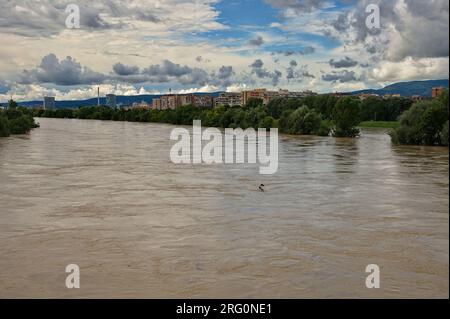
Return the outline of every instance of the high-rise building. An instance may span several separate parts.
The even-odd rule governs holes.
[[[55,108],[55,97],[44,97],[43,104],[43,106],[44,110],[54,110]]]
[[[115,109],[117,106],[117,99],[115,94],[110,94],[106,95],[106,105],[107,107]]]

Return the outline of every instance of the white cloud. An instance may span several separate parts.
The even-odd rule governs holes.
[[[414,59],[410,57],[400,62],[384,61],[374,68],[369,71],[369,76],[374,80],[380,82],[390,82],[414,80],[433,79],[441,79],[448,78],[449,74],[449,58],[434,58]]]
[[[205,85],[205,86],[198,88],[182,89],[178,91],[178,94],[183,94],[202,93],[209,93],[216,92],[220,90],[220,87],[219,87],[212,85]]]
[[[160,94],[160,92],[156,90],[153,91],[147,90],[143,87],[137,87],[127,84],[103,84],[98,86],[96,85],[85,86],[77,88],[73,88],[63,91],[62,89],[54,88],[49,88],[41,85],[35,84],[26,85],[22,84],[17,84],[12,86],[9,92],[0,95],[0,101],[4,102],[10,99],[11,95],[15,100],[22,101],[38,101],[42,100],[44,96],[55,96],[56,100],[62,101],[65,100],[83,100],[97,97],[97,88],[100,87],[100,93],[102,97],[110,93],[118,95],[133,95],[156,94]]]
[[[41,7],[29,0],[15,0],[0,2],[0,34],[3,43],[0,53],[0,82],[17,82],[24,69],[34,70],[44,56],[53,53],[62,61],[66,56],[70,56],[83,66],[108,77],[108,84],[113,65],[120,63],[133,69],[120,68],[119,73],[133,73],[137,67],[141,71],[151,65],[163,64],[164,59],[194,69],[202,70],[179,82],[184,85],[169,84],[188,92],[202,89],[207,90],[216,87],[220,89],[237,90],[241,87],[249,88],[277,86],[293,90],[311,89],[320,92],[334,91],[344,87],[366,88],[397,81],[444,78],[448,77],[448,0],[360,0],[356,5],[337,10],[333,1],[298,0],[266,0],[283,11],[285,19],[271,23],[270,27],[243,25],[248,35],[243,38],[236,37],[221,38],[216,41],[199,35],[200,33],[231,28],[223,24],[215,5],[219,0],[101,0],[93,2],[89,0],[79,0],[80,8],[89,7],[81,30],[68,30],[63,27],[65,18],[64,7],[72,0],[40,0]],[[364,6],[370,2],[381,4],[383,31],[373,34],[368,33],[362,20],[365,16]],[[354,72],[355,81],[344,83],[327,82],[322,80],[323,74],[332,74],[333,69],[328,61],[340,62],[344,59],[360,62],[344,64],[338,71]],[[69,88],[48,92],[61,97],[92,97],[90,88],[81,84],[80,89]],[[32,90],[29,94],[24,91],[25,86],[12,86],[12,93],[28,98],[32,96],[41,96],[45,90],[56,90],[33,83],[26,88]],[[287,68],[293,58],[315,78],[288,78]],[[232,66],[232,76],[226,81],[213,81],[214,76],[222,66]],[[282,52],[274,55],[264,50],[270,47],[282,47],[287,44],[295,50],[296,55],[286,56]],[[262,59],[266,73],[256,73],[248,66],[258,59]],[[264,46],[248,45],[248,39],[258,39],[263,38]],[[323,37],[334,38],[337,48],[329,49],[330,42]],[[316,48],[306,56],[298,53],[308,47]],[[128,84],[122,84],[131,90],[123,92],[134,92],[135,86]],[[305,33],[321,37],[319,41],[313,36],[306,37],[298,36]],[[136,84],[138,79],[133,79],[131,74],[128,82]],[[123,87],[113,88],[120,93]],[[194,59],[202,56],[201,62]]]

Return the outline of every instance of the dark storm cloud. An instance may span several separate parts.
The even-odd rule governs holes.
[[[205,85],[209,83],[220,86],[228,84],[233,75],[235,74],[232,66],[223,66],[216,72],[209,73],[201,68],[192,68],[188,66],[174,63],[168,60],[164,60],[161,64],[154,64],[142,69],[137,66],[124,64],[119,62],[112,66],[113,73],[107,74],[96,72],[85,66],[83,66],[70,56],[60,61],[53,52],[44,57],[38,67],[30,70],[24,70],[21,75],[19,83],[24,84],[32,84],[34,83],[45,84],[49,83],[62,86],[83,85],[120,82],[129,83],[159,83],[176,82],[186,85]]]
[[[186,66],[181,66],[180,64],[176,64],[168,60],[164,60],[162,64],[160,64],[152,65],[147,68],[143,70],[143,73],[147,74],[150,76],[165,76],[178,77],[192,73],[193,70],[190,67]]]
[[[262,68],[262,67],[264,64],[262,60],[258,59],[254,61],[250,66],[251,68],[255,69]]]
[[[255,75],[259,78],[262,79],[270,79],[273,86],[277,86],[279,82],[281,77],[282,77],[282,73],[278,70],[274,70],[273,72],[267,70],[267,69],[263,68],[264,64],[262,60],[258,59],[257,59],[249,66],[251,69],[251,73]]]
[[[346,31],[349,27],[349,22],[347,16],[347,14],[340,14],[337,19],[332,22],[332,25],[336,30],[341,32]]]
[[[272,54],[274,55],[277,54],[283,55],[287,57],[295,55],[306,55],[313,54],[316,50],[314,47],[310,46],[308,46],[301,50],[297,51],[292,50],[282,51],[273,52]]]
[[[298,68],[298,64],[296,61],[292,60],[289,65],[289,66],[286,70],[287,72],[286,79],[291,80],[295,79],[299,81],[300,83],[303,79],[308,78],[315,78],[315,76],[309,73],[307,65],[303,65]]]
[[[354,71],[349,71],[345,70],[340,72],[333,71],[332,73],[328,74],[322,75],[322,79],[323,81],[332,82],[337,82],[344,83],[348,82],[355,81],[357,80]]]
[[[251,39],[248,43],[251,45],[256,46],[260,46],[264,44],[264,40],[263,37],[259,36],[257,38],[253,39]]]
[[[218,78],[221,79],[227,79],[234,75],[233,67],[231,66],[222,66],[219,70]]]
[[[346,56],[345,58],[338,60],[332,59],[329,61],[329,65],[335,68],[345,68],[354,67],[358,65],[358,62]]]
[[[113,68],[114,72],[118,75],[126,76],[139,74],[140,70],[139,67],[135,66],[128,66],[121,63],[118,63],[113,66]]]
[[[321,0],[265,0],[266,2],[276,8],[283,9],[291,9],[298,13],[306,12],[310,12],[317,9],[321,8],[325,3],[325,1]]]
[[[60,61],[54,54],[49,54],[43,58],[40,64],[37,68],[30,70],[24,70],[22,74],[20,83],[24,84],[37,83],[53,83],[59,85],[63,85],[67,86],[72,85],[80,85],[87,84],[102,83],[107,79],[106,75],[94,71],[87,67],[82,66],[76,60],[69,56]]]
[[[172,81],[177,81],[182,84],[186,85],[188,84],[205,85],[210,80],[210,76],[205,70],[198,68],[192,68],[188,66],[174,63],[168,60],[164,60],[162,64],[158,64],[152,65],[144,69],[142,73],[148,76],[148,82],[161,83]]]
[[[177,64],[169,60],[165,60],[160,64],[153,64],[142,70],[139,74],[135,73],[125,79],[129,81],[140,82],[164,83],[174,81],[178,82],[184,85],[201,85],[212,84],[220,86],[228,84],[231,77],[235,74],[232,66],[223,66],[216,72],[209,73],[203,69],[195,67],[193,68],[186,65]],[[137,67],[129,67],[125,67],[125,71],[136,71],[140,69]],[[122,72],[122,75],[126,75],[131,72]],[[123,78],[118,78],[121,80],[126,80]]]

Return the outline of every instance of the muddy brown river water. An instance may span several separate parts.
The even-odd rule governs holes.
[[[38,119],[42,127],[27,135],[0,139],[0,298],[79,298],[243,298],[449,298],[449,148],[393,146],[383,130],[365,130],[359,139],[280,136],[278,174],[263,177],[255,165],[174,165],[169,159],[171,125],[53,119]],[[73,263],[80,265],[82,288],[69,290],[65,285],[65,266]],[[378,264],[381,271],[381,289],[367,289],[365,268],[368,264]],[[260,183],[266,184],[266,193],[257,192]]]

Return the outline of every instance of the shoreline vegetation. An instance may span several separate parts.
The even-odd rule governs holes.
[[[114,109],[104,106],[81,107],[77,109],[33,110],[18,108],[25,116],[31,115],[36,117],[90,119],[97,120],[164,123],[178,125],[191,125],[194,120],[201,120],[203,125],[208,127],[231,128],[268,128],[278,128],[281,133],[296,135],[309,135],[343,137],[357,137],[360,133],[360,128],[384,128],[389,130],[393,144],[418,145],[449,146],[448,132],[449,128],[448,119],[449,112],[448,89],[437,98],[432,100],[415,101],[405,98],[396,98],[382,99],[374,97],[370,97],[361,101],[358,97],[349,96],[339,97],[330,94],[313,96],[297,99],[278,98],[271,101],[264,107],[262,99],[250,99],[244,107],[230,107],[200,108],[189,105],[167,110],[141,109]]]
[[[32,129],[40,127],[38,126],[40,125],[36,123],[33,117],[35,112],[33,110],[25,108],[18,108],[17,103],[10,99],[9,105],[7,110],[0,110],[0,137],[7,137],[11,135],[22,134],[29,133]]]

